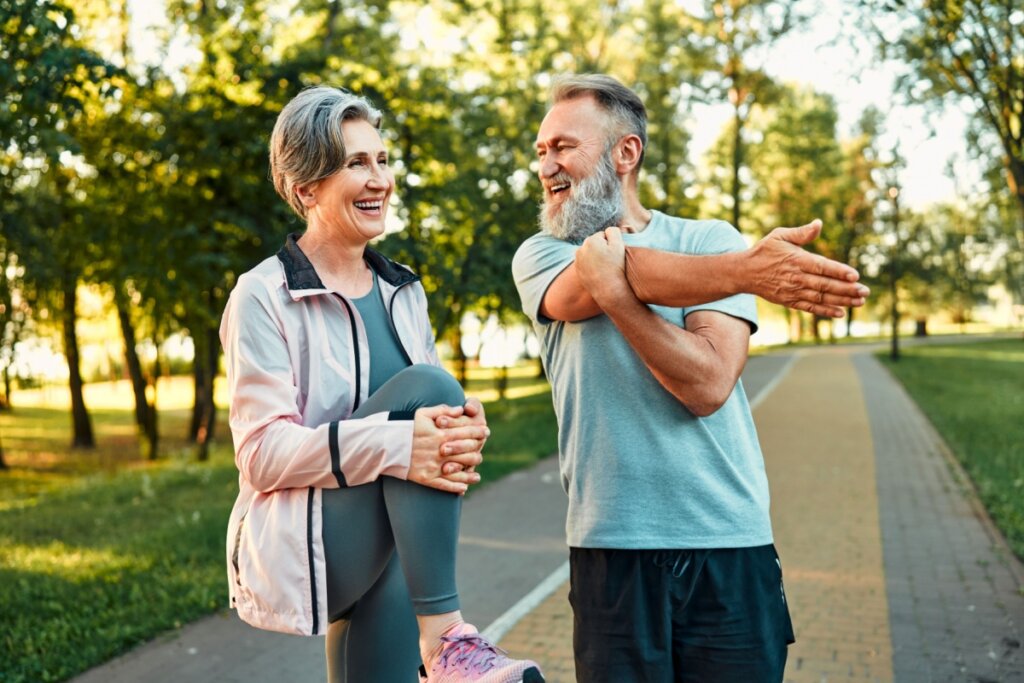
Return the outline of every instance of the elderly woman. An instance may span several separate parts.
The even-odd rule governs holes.
[[[271,138],[270,163],[275,189],[308,225],[301,237],[289,236],[280,251],[240,277],[225,310],[221,330],[231,394],[230,420],[241,489],[229,520],[227,554],[231,603],[243,620],[257,627],[306,635],[327,634],[328,680],[358,683],[410,683],[422,661],[419,680],[431,683],[544,681],[536,663],[508,659],[461,618],[455,582],[455,564],[461,496],[480,476],[473,470],[489,432],[479,400],[466,400],[458,383],[439,366],[422,286],[414,273],[366,246],[382,233],[395,180],[378,130],[382,115],[365,100],[336,88],[320,87],[304,90],[281,111]]]

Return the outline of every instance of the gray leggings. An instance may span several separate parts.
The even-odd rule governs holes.
[[[420,663],[416,615],[447,613],[459,609],[455,578],[455,565],[461,497],[392,477],[382,477],[374,482],[354,487],[323,490],[323,533],[326,561],[329,622],[326,644],[329,683],[410,683],[417,680],[416,670]],[[384,411],[410,411],[434,405],[463,405],[466,399],[458,382],[444,370],[430,365],[412,365],[395,374],[351,415],[357,418]]]

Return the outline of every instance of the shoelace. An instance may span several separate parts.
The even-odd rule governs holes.
[[[493,668],[495,659],[501,654],[507,654],[477,634],[464,634],[453,636],[442,636],[442,640],[450,645],[443,648],[438,664],[444,669],[454,666],[467,671],[474,670],[480,674]]]

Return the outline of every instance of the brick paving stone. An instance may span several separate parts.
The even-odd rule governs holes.
[[[845,352],[830,351],[805,354],[755,414],[771,486],[773,525],[797,640],[791,648],[785,680],[794,683],[864,680],[892,681],[892,657],[875,478],[875,464],[869,424],[855,369]]]
[[[986,517],[964,475],[927,419],[883,366],[871,356],[862,353],[853,359],[864,388],[876,451],[879,503],[883,520],[883,547],[892,621],[901,625],[893,630],[893,666],[898,681],[956,681],[1009,683],[1024,681],[1024,656],[1019,645],[1024,627],[1024,598],[1020,593],[1024,572]]]

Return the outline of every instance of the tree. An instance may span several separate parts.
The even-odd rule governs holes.
[[[25,268],[25,279],[49,304],[60,303],[65,351],[71,379],[73,446],[90,447],[94,444],[89,417],[83,398],[76,334],[76,290],[87,256],[82,247],[82,215],[75,210],[81,207],[80,180],[75,154],[79,151],[72,122],[81,115],[86,100],[107,95],[112,66],[81,45],[73,32],[74,14],[68,7],[54,1],[23,2],[0,0],[0,88],[0,164],[0,191],[6,247],[18,255]],[[27,219],[15,222],[9,211],[14,207]],[[21,201],[30,194],[31,202]]]
[[[1017,250],[1024,251],[1024,76],[1024,16],[1018,3],[977,0],[861,0],[874,26],[882,56],[904,59],[911,69],[899,82],[898,89],[913,100],[943,103],[954,97],[966,102],[974,109],[975,121],[983,135],[974,137],[978,142],[994,139],[998,145],[980,144],[975,148],[986,157],[998,149],[1006,184],[1019,207],[1016,234]]]
[[[732,109],[728,163],[731,206],[731,224],[742,233],[743,172],[747,164],[747,144],[744,131],[756,108],[773,102],[776,91],[774,80],[753,61],[780,38],[807,20],[808,16],[800,11],[800,0],[703,0],[694,16],[700,30],[697,34],[705,46],[705,53],[709,56],[699,85],[708,99],[714,102],[728,101]]]

